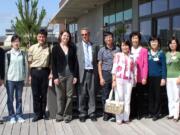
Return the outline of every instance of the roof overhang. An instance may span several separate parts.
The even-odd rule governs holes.
[[[52,24],[54,24],[65,23],[63,24],[75,22],[79,17],[90,12],[90,10],[92,10],[105,3],[110,0],[64,0],[63,4],[61,4],[60,9],[56,15],[54,16],[50,22]]]

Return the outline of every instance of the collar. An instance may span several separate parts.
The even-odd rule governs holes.
[[[49,46],[45,43],[43,46],[38,43],[37,42],[38,48],[41,47],[45,48]]]
[[[117,46],[113,45],[112,49],[108,48],[106,44],[105,46],[105,49],[114,50],[117,48],[115,47]]]
[[[16,54],[20,54],[21,52],[21,50],[19,49],[17,50],[13,48],[11,49],[11,53]]]
[[[82,44],[84,45],[88,45],[92,46],[92,43],[90,42],[87,43],[82,40]]]

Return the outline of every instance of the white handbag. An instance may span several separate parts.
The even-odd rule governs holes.
[[[105,106],[105,112],[113,114],[121,114],[124,110],[124,102],[116,101],[112,99],[114,90],[112,89],[110,92],[109,97],[106,101]]]

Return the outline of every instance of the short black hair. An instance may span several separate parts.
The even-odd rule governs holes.
[[[112,36],[113,39],[113,33],[108,31],[109,32],[104,32],[104,38],[107,36]]]
[[[41,34],[47,37],[47,30],[45,29],[40,29],[37,34]]]
[[[19,35],[16,34],[12,36],[11,41],[12,42],[13,42],[18,39],[20,42],[21,40],[21,39]]]
[[[130,37],[130,40],[133,38],[131,37],[138,36],[140,42],[141,40],[141,36],[140,32],[136,31],[135,31],[131,33],[129,37]]]
[[[168,47],[169,51],[171,51],[170,46],[171,43],[174,39],[177,45],[176,51],[180,51],[180,47],[179,40],[174,36],[172,37],[171,38],[168,43]]]
[[[122,44],[123,43],[127,46],[128,46],[131,51],[131,42],[128,40],[123,39],[121,43]]]

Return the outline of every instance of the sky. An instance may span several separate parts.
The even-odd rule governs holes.
[[[11,20],[14,20],[15,17],[18,16],[18,11],[15,3],[19,0],[1,0],[0,9],[0,36],[6,35],[5,34],[5,29],[7,29],[11,28]],[[46,16],[43,22],[43,24],[45,27],[48,23],[58,11],[58,7],[60,0],[39,0],[38,7],[39,12],[43,6],[46,10]]]

